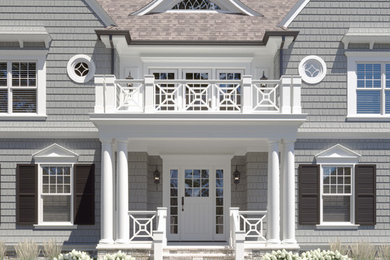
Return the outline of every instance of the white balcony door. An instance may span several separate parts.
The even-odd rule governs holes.
[[[166,160],[163,156],[164,172],[164,203],[168,208],[168,239],[171,241],[226,241],[228,222],[228,209],[230,205],[230,190],[228,189],[230,181],[230,159],[220,160],[221,156],[212,162],[214,158],[207,158],[204,156],[191,156],[196,160],[191,161],[188,156],[178,156],[177,160]]]

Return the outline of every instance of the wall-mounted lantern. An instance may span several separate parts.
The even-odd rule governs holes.
[[[129,75],[125,78],[128,80],[133,80],[134,79],[131,74],[131,72],[129,72]],[[129,86],[127,87],[133,87],[133,83],[129,82],[127,85]]]
[[[263,74],[261,78],[259,79],[262,81],[268,80],[268,77],[265,76],[265,71],[263,71]],[[265,88],[266,86],[267,88],[267,84],[265,83],[261,83],[261,87]]]
[[[160,182],[161,175],[157,168],[157,167],[156,165],[156,169],[153,174],[154,182],[155,184],[159,184]]]
[[[237,164],[236,167],[236,168],[233,174],[234,182],[236,185],[240,183],[240,178],[241,178],[240,174],[241,175],[237,168]]]

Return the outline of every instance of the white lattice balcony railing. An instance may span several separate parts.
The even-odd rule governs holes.
[[[146,75],[144,79],[136,80],[129,80],[117,79],[111,75],[95,76],[96,94],[95,113],[187,113],[191,112],[202,113],[242,113],[246,114],[261,113],[301,114],[301,79],[297,77],[290,77],[284,76],[279,80],[252,80],[251,76],[243,76],[242,80],[155,80],[154,76]]]

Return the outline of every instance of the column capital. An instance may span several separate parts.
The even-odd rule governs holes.
[[[268,139],[267,140],[268,144],[272,144],[276,143],[279,144],[280,143],[282,139],[280,138],[270,138]]]
[[[114,143],[114,139],[112,138],[100,138],[101,143],[104,145],[112,145]]]

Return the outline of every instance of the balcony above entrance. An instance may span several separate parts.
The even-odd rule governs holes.
[[[132,80],[124,79],[117,79],[112,75],[100,75],[95,77],[96,90],[94,114],[120,114],[124,115],[133,114],[226,114],[265,114],[301,115],[301,78],[293,76],[283,76],[278,80],[253,80],[251,76],[243,76],[241,80],[205,80],[201,79],[193,80],[165,80],[155,79],[153,75],[145,75],[143,79]]]

